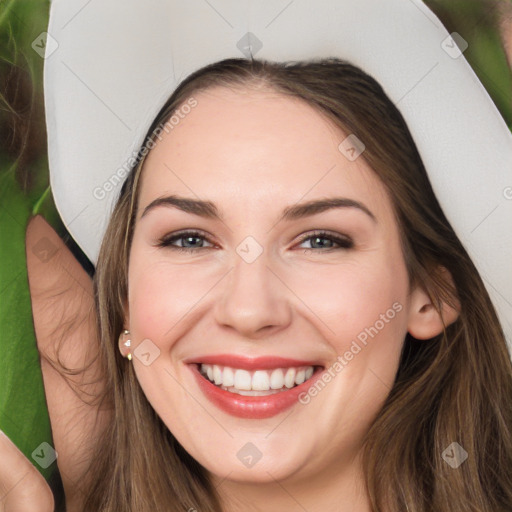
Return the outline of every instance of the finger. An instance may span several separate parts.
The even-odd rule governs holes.
[[[52,512],[54,508],[54,501],[52,492],[45,480],[34,466],[4,433],[0,430],[0,512]]]

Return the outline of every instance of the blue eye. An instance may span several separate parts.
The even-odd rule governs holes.
[[[176,234],[170,237],[165,237],[159,240],[158,247],[167,247],[173,250],[176,250],[184,252],[195,252],[199,250],[207,248],[208,247],[202,247],[196,243],[192,243],[192,247],[179,246],[173,245],[174,242],[179,240],[182,241],[187,241],[184,243],[190,243],[190,240],[199,239],[208,240],[204,233],[197,231],[185,231]]]
[[[184,252],[193,253],[203,249],[207,249],[210,247],[205,247],[201,245],[201,240],[211,243],[205,233],[198,231],[184,231],[175,234],[169,237],[165,237],[159,240],[158,247],[166,247],[173,250]],[[316,250],[322,252],[329,252],[333,250],[348,249],[355,247],[353,242],[348,236],[337,236],[324,231],[319,231],[305,236],[300,240],[299,245],[307,241],[311,241],[311,245],[317,245],[317,247],[304,248],[307,250]],[[323,243],[317,244],[322,240],[331,242],[330,246]],[[175,241],[181,241],[183,245],[175,245]],[[185,246],[190,243],[192,246]]]
[[[326,247],[325,244],[321,244],[320,243],[321,247],[316,247],[306,248],[306,250],[322,249],[321,253],[322,252],[328,252],[332,250],[346,249],[350,249],[354,247],[353,241],[347,236],[343,236],[334,235],[324,231],[319,231],[312,234],[308,234],[300,240],[300,244],[301,244],[307,241],[312,241],[312,243],[317,244],[319,240],[327,240],[339,246],[340,247],[336,247],[330,246]]]

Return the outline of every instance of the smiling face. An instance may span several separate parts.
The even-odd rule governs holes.
[[[131,330],[133,365],[146,397],[182,446],[216,477],[242,481],[325,478],[343,471],[360,449],[361,440],[391,390],[412,311],[408,276],[401,249],[399,231],[385,187],[361,157],[351,161],[337,147],[348,136],[307,103],[271,91],[215,87],[195,95],[198,104],[151,151],[144,166],[129,265],[129,289],[125,326]],[[301,208],[307,203],[331,199],[331,207]],[[172,195],[175,199],[154,204],[154,200]],[[291,386],[309,376],[299,389]],[[204,373],[220,385],[210,384]],[[168,246],[158,246],[166,238]]]

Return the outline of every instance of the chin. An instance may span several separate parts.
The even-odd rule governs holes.
[[[299,470],[304,469],[306,461],[300,460],[283,460],[283,452],[270,456],[261,456],[260,460],[241,462],[236,455],[232,458],[232,462],[229,462],[226,457],[222,463],[217,459],[215,462],[206,460],[197,460],[211,475],[221,480],[226,480],[244,483],[275,483],[276,480],[284,480],[291,477],[296,474]],[[200,459],[204,459],[204,455]]]

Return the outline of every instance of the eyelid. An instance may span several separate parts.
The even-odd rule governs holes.
[[[156,246],[163,247],[171,247],[174,249],[178,249],[189,250],[195,248],[184,248],[177,246],[171,246],[170,244],[175,241],[181,238],[185,238],[186,236],[193,237],[203,238],[211,244],[214,245],[216,244],[212,241],[207,233],[199,229],[184,229],[179,231],[167,234],[160,238]],[[205,249],[201,247],[196,250]]]
[[[302,249],[315,252],[329,252],[343,249],[347,250],[354,247],[354,241],[350,236],[324,229],[318,229],[304,233],[295,245],[299,245],[315,237],[328,239],[337,244],[338,247]],[[172,243],[182,238],[193,237],[202,238],[214,246],[216,246],[207,233],[199,229],[184,229],[162,237],[157,244],[158,247],[169,248],[173,250],[189,252],[195,252],[213,247],[183,247],[172,245]]]
[[[316,237],[329,239],[340,246],[324,249],[317,249],[318,252],[327,252],[340,249],[348,249],[353,248],[355,244],[353,240],[350,236],[335,232],[332,232],[328,230],[317,229],[307,233],[302,235],[298,243],[299,245],[308,240]],[[306,249],[304,250],[315,251],[315,249]]]

